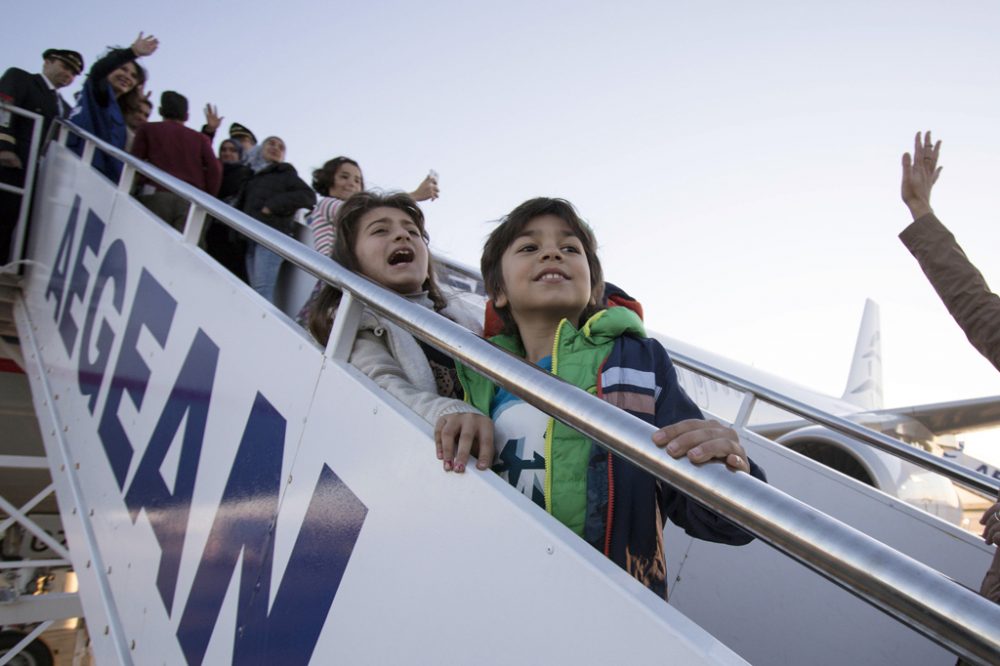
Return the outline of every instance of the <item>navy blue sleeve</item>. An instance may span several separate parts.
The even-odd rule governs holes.
[[[657,495],[663,519],[668,519],[685,530],[687,534],[703,540],[734,545],[743,545],[752,541],[754,537],[733,522],[706,508],[691,498],[664,482],[657,481]],[[655,426],[662,427],[688,419],[704,419],[703,414],[679,384],[676,370],[665,349],[654,339],[653,343],[657,373],[657,385],[662,389],[655,402]],[[751,475],[766,482],[764,471],[748,458]]]

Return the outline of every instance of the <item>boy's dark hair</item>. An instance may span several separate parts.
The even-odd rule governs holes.
[[[519,331],[508,307],[496,307],[495,299],[504,287],[501,262],[503,254],[531,221],[540,216],[553,215],[565,221],[582,244],[589,265],[591,285],[591,300],[581,315],[580,322],[572,322],[577,326],[604,307],[604,289],[603,272],[596,252],[597,244],[592,230],[580,217],[571,203],[564,199],[541,197],[523,202],[507,215],[490,235],[485,243],[481,260],[481,268],[485,289],[502,323],[502,334],[515,334]]]
[[[160,114],[164,119],[186,121],[188,117],[188,101],[186,97],[174,91],[167,90],[161,94],[160,103]]]
[[[354,165],[361,171],[360,165],[354,160],[350,158],[342,156],[338,156],[327,161],[322,168],[314,170],[312,176],[312,185],[315,191],[321,196],[329,196],[329,191],[334,182],[335,175],[340,166],[346,163]],[[362,174],[361,183],[361,189],[364,190],[364,179]]]
[[[397,209],[407,214],[417,226],[424,240],[429,243],[429,236],[426,230],[424,216],[417,204],[409,195],[401,192],[380,193],[372,192],[361,192],[352,196],[339,207],[335,219],[336,235],[331,257],[344,267],[360,275],[362,271],[354,250],[360,220],[367,213],[377,208],[386,207]],[[311,310],[308,323],[309,330],[320,343],[325,345],[331,332],[333,316],[342,299],[342,291],[327,284],[321,290]],[[436,311],[441,311],[447,306],[447,302],[435,279],[432,259],[429,255],[428,275],[421,288],[427,291]]]

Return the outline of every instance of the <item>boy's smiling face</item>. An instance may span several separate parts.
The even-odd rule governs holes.
[[[550,319],[557,322],[564,318],[578,326],[580,317],[592,299],[591,273],[583,244],[566,221],[555,215],[542,215],[531,220],[505,251],[501,260],[503,287],[494,300],[497,307],[510,307],[510,312],[520,328],[527,319]]]

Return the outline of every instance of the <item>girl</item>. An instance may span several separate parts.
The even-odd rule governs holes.
[[[364,179],[359,164],[351,158],[339,156],[327,161],[322,168],[313,171],[312,187],[321,198],[306,220],[313,233],[313,242],[315,250],[326,256],[332,256],[336,231],[335,220],[337,211],[343,202],[356,193],[364,191]],[[440,194],[436,178],[429,174],[409,196],[417,202],[436,199]],[[323,283],[318,281],[311,294],[297,316],[297,321],[304,326],[308,322],[317,297]]]
[[[434,281],[423,214],[409,195],[401,193],[388,194],[358,193],[343,203],[338,214],[338,231],[333,248],[333,258],[343,266],[425,307],[429,308],[478,333],[480,329],[476,315],[462,311],[458,302],[449,303]],[[452,359],[389,321],[367,310],[363,315],[350,357],[351,364],[363,371],[379,385],[431,423],[446,416],[448,431],[442,436],[464,441],[474,439],[480,444],[480,469],[486,469],[492,459],[492,421],[464,401]],[[327,342],[341,297],[341,291],[324,284],[309,321],[311,333],[323,344]],[[447,469],[464,470],[467,457],[455,460]],[[439,428],[435,439],[443,435]]]
[[[137,58],[151,55],[158,47],[158,41],[153,35],[146,37],[141,32],[130,48],[111,50],[93,65],[81,90],[78,94],[77,105],[71,113],[69,120],[83,129],[121,149],[125,149],[127,137],[125,120],[119,100],[136,88],[141,88],[146,80],[146,71],[135,62]],[[96,151],[92,165],[112,180],[117,182],[122,164],[100,151]],[[82,141],[70,142],[71,146],[82,152]]]

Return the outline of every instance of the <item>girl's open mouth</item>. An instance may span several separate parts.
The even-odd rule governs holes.
[[[389,265],[396,265],[404,263],[411,263],[414,259],[414,253],[412,249],[403,248],[395,251],[391,254],[388,260]]]

